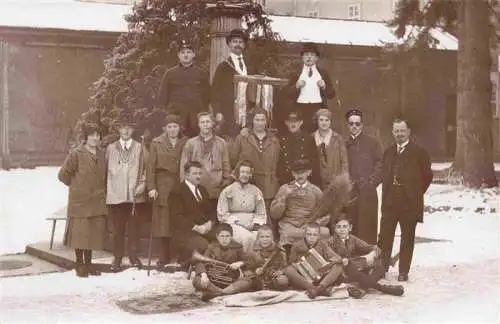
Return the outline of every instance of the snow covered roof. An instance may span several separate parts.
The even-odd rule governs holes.
[[[131,12],[131,5],[125,5],[102,3],[85,2],[74,0],[0,0],[0,26],[39,28],[49,28],[71,30],[93,31],[116,32],[123,32],[127,31],[127,24],[124,19],[124,15]]]
[[[402,43],[403,39],[398,39],[392,32],[391,28],[387,27],[385,23],[349,20],[319,19],[301,17],[279,16],[271,16],[273,31],[279,32],[284,39],[291,42],[308,42],[343,45],[368,46],[382,46],[386,43]],[[432,36],[440,42],[436,48],[446,50],[458,50],[458,42],[456,38],[450,34],[436,29],[431,31]]]
[[[0,0],[0,26],[39,28],[48,28],[72,30],[116,32],[127,32],[127,25],[124,19],[124,15],[131,12],[131,5],[125,5],[89,2],[73,0]],[[320,19],[284,16],[271,16],[273,30],[281,34],[284,40],[291,42],[303,42],[308,41],[318,43],[363,46],[382,46],[386,43],[398,43],[402,42],[393,35],[391,29],[381,22],[373,22],[346,20]],[[450,34],[437,30],[433,30],[432,34],[439,42],[437,49],[457,50],[458,46],[457,39]]]

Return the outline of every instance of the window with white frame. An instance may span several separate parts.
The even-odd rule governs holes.
[[[359,20],[361,19],[361,4],[359,3],[355,3],[357,4],[352,4],[348,5],[348,19]]]

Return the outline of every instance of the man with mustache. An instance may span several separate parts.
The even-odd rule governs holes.
[[[425,150],[409,139],[411,131],[407,121],[403,119],[394,119],[392,132],[396,143],[392,145],[384,152],[382,172],[382,211],[381,226],[378,245],[382,249],[381,259],[387,272],[389,267],[396,227],[399,222],[401,233],[399,271],[398,281],[408,281],[408,274],[410,267],[414,248],[415,232],[417,222],[423,223],[423,213],[424,201],[423,197],[433,178],[429,156]]]
[[[224,137],[228,136],[233,138],[239,134],[240,130],[240,126],[235,121],[234,107],[235,95],[233,79],[234,75],[250,75],[255,74],[255,70],[247,59],[243,56],[243,52],[248,42],[248,36],[242,29],[233,29],[226,38],[226,43],[230,50],[229,56],[217,66],[213,78],[211,89],[211,104],[216,121],[220,128],[220,134]]]

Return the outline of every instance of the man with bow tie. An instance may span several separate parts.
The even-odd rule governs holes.
[[[242,29],[233,29],[226,38],[226,43],[230,50],[229,56],[217,66],[213,77],[211,89],[211,103],[213,111],[215,115],[216,121],[220,127],[220,134],[223,136],[229,136],[233,138],[239,134],[240,130],[240,126],[235,122],[234,103],[236,94],[234,90],[234,83],[233,81],[234,75],[243,75],[243,76],[255,74],[255,70],[245,56],[243,56],[243,52],[248,42],[248,36]]]
[[[328,108],[327,103],[327,99],[331,99],[336,95],[329,75],[327,71],[317,66],[320,55],[318,47],[313,43],[305,43],[301,52],[301,56],[303,63],[302,69],[290,76],[288,88],[290,93],[290,96],[293,101],[292,105],[296,107],[300,112],[304,119],[304,131],[311,133],[316,129],[313,121],[316,111],[322,108]]]
[[[410,269],[414,246],[416,224],[423,222],[424,194],[432,181],[433,175],[428,153],[410,139],[411,131],[406,120],[400,119],[394,119],[392,132],[396,143],[387,148],[384,153],[382,167],[382,211],[381,226],[378,245],[382,251],[381,258],[387,272],[389,267],[396,227],[399,222],[401,233],[399,269],[398,281],[408,281],[408,273]]]

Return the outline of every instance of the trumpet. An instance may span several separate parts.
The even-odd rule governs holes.
[[[243,277],[243,273],[241,269],[234,270],[230,268],[230,264],[208,257],[203,255],[197,251],[194,251],[192,255],[192,262],[195,263],[200,262],[205,263],[206,267],[206,272],[209,279],[213,284],[220,288],[225,288],[239,279]]]

